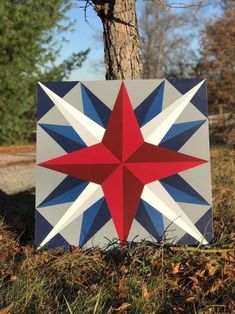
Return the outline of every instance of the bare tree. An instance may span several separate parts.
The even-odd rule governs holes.
[[[188,30],[192,25],[191,19],[189,14],[176,13],[172,12],[171,8],[164,6],[157,6],[152,2],[147,2],[142,13],[140,21],[141,47],[141,53],[143,65],[143,78],[158,78],[166,75],[177,76],[185,76],[191,71],[191,61],[196,57],[189,48],[191,39]]]
[[[142,68],[140,58],[140,40],[137,22],[136,11],[136,0],[79,0],[85,3],[85,11],[88,6],[93,6],[102,22],[103,28],[104,50],[106,70],[106,79],[137,79],[141,78]],[[192,0],[191,4],[174,3],[167,0],[152,0],[156,5],[163,6],[187,7],[201,4],[202,0]]]

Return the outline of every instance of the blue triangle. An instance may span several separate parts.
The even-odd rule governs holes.
[[[81,138],[75,131],[71,126],[56,125],[50,124],[38,124],[68,153],[86,147],[86,146],[82,139]]]
[[[141,127],[152,119],[162,111],[162,107],[164,90],[164,82],[163,82],[142,102],[135,110],[135,114],[140,127]]]
[[[38,84],[37,93],[38,102],[37,111],[37,120],[40,120],[54,105],[54,104],[41,87]],[[74,86],[78,84],[78,82],[76,81],[72,81],[70,82],[42,82],[43,86],[44,85],[55,93],[61,97],[64,97]]]
[[[179,175],[177,173],[176,175],[170,176],[161,180],[160,181],[163,186],[176,202],[188,203],[204,205],[209,205],[207,201],[197,192]]]
[[[93,205],[88,209],[86,211],[83,215],[82,225],[80,235],[79,246],[82,246],[98,232],[111,218],[108,207],[104,198],[102,198]]]
[[[179,150],[189,139],[207,120],[197,120],[199,121],[195,121],[177,124],[173,125],[171,128],[164,137],[159,145],[162,147],[168,148],[174,150]]]
[[[146,202],[144,200],[140,200],[137,210],[135,218],[156,240],[161,240],[162,235],[164,234],[164,230],[163,217],[158,211]]]
[[[191,103],[203,114],[207,117],[208,115],[207,91],[206,86],[206,82],[203,83],[203,84],[193,98],[192,97]],[[202,78],[188,79],[181,79],[169,78],[168,80],[180,93],[184,94],[203,80]]]
[[[209,243],[212,242],[213,238],[214,238],[213,229],[213,217],[212,208],[210,208],[195,224],[196,226],[201,232],[205,237],[206,239]]]
[[[52,229],[53,227],[36,209],[35,216],[35,221],[36,225],[35,226],[35,243],[36,245],[40,245],[40,244],[45,238]],[[64,247],[68,247],[69,245],[69,243],[59,234],[58,234],[50,240],[47,244],[46,247],[49,248],[53,248],[62,246]]]
[[[83,101],[83,105],[84,113],[90,118],[100,125],[106,127],[107,124],[111,113],[111,110],[85,86],[82,84],[80,84],[81,88],[81,92]]]
[[[206,120],[197,120],[195,121],[186,122],[175,124],[173,125],[166,134],[161,142],[165,142],[184,132],[189,130],[192,128],[197,127],[199,128]]]
[[[207,211],[195,224],[195,225],[199,231],[203,234],[208,243],[211,243],[213,240],[214,236],[213,232],[213,228],[212,219],[213,219],[212,214],[212,208],[211,208],[207,210]],[[197,245],[200,243],[190,235],[187,232],[178,242],[177,244],[184,245]]]
[[[68,176],[54,189],[52,193],[50,193],[48,197],[38,206],[38,208],[43,207],[56,205],[71,202],[75,200],[78,197],[88,184],[88,182],[78,179],[74,177]]]

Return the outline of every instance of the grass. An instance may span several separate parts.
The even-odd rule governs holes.
[[[235,309],[234,286],[235,272],[234,267],[235,257],[232,249],[234,240],[234,213],[235,209],[234,190],[234,165],[233,161],[235,152],[224,148],[213,148],[211,152],[212,160],[213,201],[214,217],[215,242],[210,249],[183,247],[171,247],[163,243],[156,246],[146,243],[104,251],[95,249],[83,251],[77,248],[72,248],[68,251],[54,250],[35,253],[34,247],[26,242],[23,246],[3,220],[0,224],[0,303],[3,308],[10,306],[11,310],[5,313],[70,313],[139,313],[233,313]]]

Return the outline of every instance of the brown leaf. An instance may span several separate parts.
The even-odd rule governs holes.
[[[175,264],[177,265],[172,264],[172,269],[173,267],[172,274],[176,275],[174,274],[177,274],[180,270],[180,265],[181,267],[180,263]]]
[[[214,276],[214,275],[218,269],[219,267],[219,265],[214,262],[215,263],[211,262],[206,264],[206,268],[208,269],[209,273],[210,276]]]
[[[187,278],[191,279],[196,285],[198,285],[198,280],[196,276],[191,276]]]
[[[197,297],[195,296],[189,296],[191,297],[187,297],[186,300],[187,303],[191,303],[195,301]]]
[[[210,290],[210,292],[214,292],[218,290],[219,288],[223,288],[225,284],[223,280],[219,279],[217,280],[216,281],[212,286]]]
[[[70,247],[71,253],[80,253],[81,252],[81,248],[80,247],[72,246]]]
[[[150,295],[148,291],[146,285],[145,287],[144,285],[142,290],[144,298],[148,300],[150,299]]]
[[[34,247],[28,245],[24,247],[24,251],[27,257],[31,256],[35,251]]]
[[[124,264],[120,269],[120,270],[123,274],[127,274],[129,270],[128,269]]]
[[[10,280],[12,281],[16,281],[17,277],[18,276],[14,275],[12,276],[11,276]]]
[[[0,310],[0,314],[8,314],[12,313],[10,312],[13,307],[13,303],[12,303],[6,307],[5,307],[1,309]]]
[[[121,306],[116,309],[114,309],[114,311],[121,312],[125,311],[127,308],[131,306],[131,304],[127,303],[123,303]]]

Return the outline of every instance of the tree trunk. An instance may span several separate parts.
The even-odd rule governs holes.
[[[137,79],[141,79],[140,44],[136,14],[136,0],[93,0],[96,11],[101,20],[103,25],[104,47],[106,71],[106,80]]]

